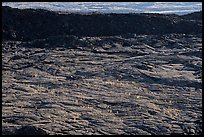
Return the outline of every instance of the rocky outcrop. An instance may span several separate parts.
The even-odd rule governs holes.
[[[27,41],[35,39],[41,39],[46,38],[50,36],[65,35],[88,36],[106,36],[126,34],[130,33],[141,34],[157,34],[180,33],[193,34],[197,33],[201,33],[202,29],[202,22],[200,21],[202,13],[196,14],[197,15],[192,14],[183,16],[174,15],[174,14],[169,15],[155,14],[115,14],[111,13],[107,14],[97,13],[84,14],[80,13],[60,13],[54,12],[38,9],[18,9],[7,7],[3,7],[2,10],[3,39],[9,40],[20,40]]]

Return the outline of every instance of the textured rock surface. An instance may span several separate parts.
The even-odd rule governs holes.
[[[35,133],[55,135],[100,135],[118,134],[137,135],[161,135],[202,134],[202,34],[173,34],[151,35],[128,34],[113,36],[76,36],[72,35],[52,36],[40,39],[33,39],[29,41],[13,40],[7,40],[3,39],[2,48],[2,128],[3,134],[18,134],[22,131],[32,131]]]
[[[5,130],[4,130],[3,134],[6,133],[6,135],[49,135],[46,133],[47,132],[39,128],[37,128],[33,126],[21,126],[23,127],[16,128],[12,128]]]

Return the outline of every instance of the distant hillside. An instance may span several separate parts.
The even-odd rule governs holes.
[[[195,12],[188,14],[182,16],[182,18],[189,20],[201,20],[202,22],[202,11],[198,12]]]
[[[169,15],[157,14],[104,14],[100,13],[84,14],[77,13],[61,14],[54,12],[38,9],[17,9],[8,7],[4,6],[6,7],[2,7],[2,22],[3,40],[21,40],[26,41],[34,39],[40,39],[52,36],[63,35],[89,36],[106,36],[126,34],[130,33],[141,34],[158,34],[181,33],[192,34],[198,33],[202,33],[202,20],[201,22],[202,13],[194,13],[182,16],[171,14]]]

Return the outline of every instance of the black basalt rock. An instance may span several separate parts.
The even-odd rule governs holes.
[[[16,135],[49,135],[46,133],[47,132],[42,129],[32,126],[24,126],[19,129],[16,129],[14,133]]]
[[[181,34],[193,34],[202,33],[202,20],[201,22],[202,15],[201,13],[182,16],[177,15],[173,14],[152,14],[148,13],[134,14],[102,13],[92,13],[88,14],[76,13],[72,13],[60,14],[62,13],[38,9],[19,9],[2,6],[2,24],[3,40],[15,40],[28,41],[36,39],[45,39],[49,37],[58,36],[68,35],[83,36],[108,36],[128,34],[162,34],[168,34],[172,33]]]

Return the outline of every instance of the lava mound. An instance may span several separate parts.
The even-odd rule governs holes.
[[[202,12],[194,13],[181,16],[173,14],[149,14],[145,13],[141,14],[131,14],[101,13],[92,13],[88,14],[78,13],[63,13],[55,12],[39,9],[20,9],[12,8],[4,6],[2,10],[2,17],[3,39],[6,40],[14,40],[29,41],[35,39],[41,39],[46,38],[52,36],[72,35],[81,36],[109,36],[125,34],[167,34],[171,33],[182,34],[193,34],[202,33]]]

